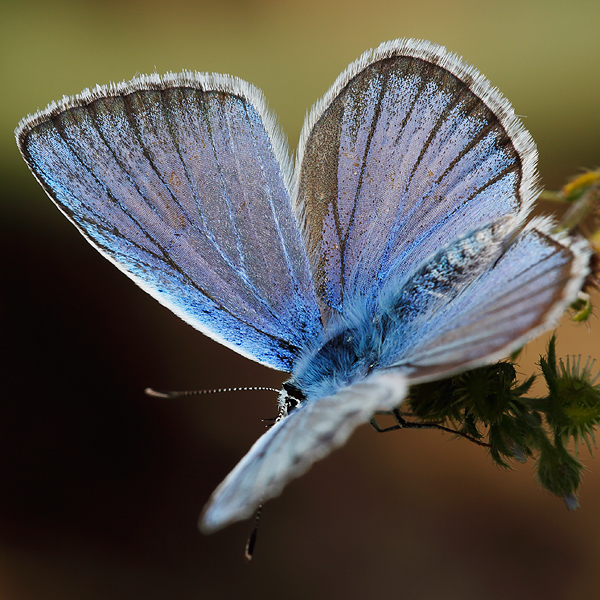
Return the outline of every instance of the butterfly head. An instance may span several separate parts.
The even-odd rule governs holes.
[[[279,411],[278,421],[285,417],[298,408],[307,400],[306,396],[298,385],[291,379],[283,383],[282,388],[279,394],[278,403]]]

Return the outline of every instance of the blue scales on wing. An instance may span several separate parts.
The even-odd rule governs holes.
[[[561,315],[583,285],[589,259],[589,247],[586,240],[574,240],[567,237],[552,234],[550,221],[542,219],[534,219],[487,269],[473,277],[467,286],[460,286],[452,293],[440,289],[442,300],[436,307],[435,318],[416,319],[418,326],[401,328],[403,336],[390,336],[383,354],[395,355],[393,361],[412,382],[423,381],[438,377],[441,371],[453,372],[502,358],[557,323]],[[474,260],[466,260],[462,265],[469,269]]]
[[[535,145],[507,100],[476,71],[438,45],[412,40],[395,40],[366,53],[348,68],[311,112],[301,135],[294,200],[327,333],[321,345],[312,347],[294,369],[293,378],[310,398],[331,393],[339,384],[357,380],[376,369],[402,365],[404,374],[414,381],[441,376],[498,359],[553,325],[575,295],[587,271],[588,245],[553,236],[549,222],[523,229],[538,190]],[[510,279],[521,263],[529,265],[526,275]]]
[[[248,357],[276,369],[288,371],[307,340],[318,336],[322,329],[306,256],[291,208],[286,173],[287,152],[258,91],[243,82],[230,78],[183,74],[160,78],[152,75],[115,88],[101,88],[53,106],[21,123],[17,138],[26,161],[51,198],[84,235],[104,255],[154,297],[200,331]]]
[[[280,494],[287,482],[305,473],[312,465],[346,442],[356,427],[368,421],[377,410],[388,410],[398,405],[406,395],[407,387],[406,380],[398,373],[376,373],[355,384],[339,389],[333,394],[305,404],[277,423],[260,438],[235,468],[215,491],[206,507],[201,520],[201,528],[208,533],[237,520],[250,516],[256,507],[268,499]]]
[[[278,495],[286,484],[341,444],[377,410],[387,410],[401,403],[410,385],[497,360],[554,324],[579,291],[588,270],[589,247],[585,241],[554,235],[550,221],[538,220],[524,226],[537,191],[536,148],[506,100],[479,73],[439,46],[421,41],[396,39],[368,52],[346,69],[306,119],[292,177],[287,149],[257,89],[227,76],[191,75],[148,76],[65,100],[21,122],[16,135],[24,158],[51,198],[94,246],[149,293],[203,333],[254,360],[292,374],[280,396],[281,419],[255,445],[214,494],[204,513],[203,526],[208,532],[249,515],[261,502]]]
[[[477,227],[508,214],[517,216],[512,227],[517,227],[529,211],[536,188],[535,148],[528,133],[520,125],[507,101],[476,72],[440,48],[420,41],[384,44],[372,54],[366,54],[345,71],[322,101],[314,107],[302,135],[296,208],[303,222],[303,233],[323,310],[334,317],[361,298],[374,307],[380,288],[392,279],[397,281],[449,242]]]

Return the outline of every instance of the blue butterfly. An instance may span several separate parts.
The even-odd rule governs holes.
[[[255,444],[214,493],[201,518],[206,533],[251,515],[262,502],[279,494],[286,484],[346,441],[354,429],[378,412],[400,405],[410,385],[440,378],[502,358],[554,324],[577,294],[588,271],[589,251],[587,242],[553,234],[549,219],[526,221],[539,190],[535,146],[507,100],[474,69],[441,47],[424,41],[395,40],[368,51],[346,69],[306,117],[294,167],[286,142],[258,89],[231,76],[190,73],[142,76],[126,83],[87,90],[22,120],[15,133],[25,162],[52,200],[97,250],[157,300],[201,332],[256,362],[292,374],[279,395],[280,419]]]

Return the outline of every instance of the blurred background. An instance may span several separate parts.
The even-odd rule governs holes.
[[[549,599],[594,598],[600,582],[600,458],[587,457],[579,511],[569,514],[562,502],[537,489],[531,465],[517,465],[514,471],[499,471],[479,447],[435,432],[404,431],[379,435],[365,425],[345,446],[288,487],[281,497],[265,505],[253,564],[243,563],[243,548],[252,522],[243,522],[211,536],[200,535],[196,525],[203,502],[266,427],[260,419],[276,416],[275,395],[264,392],[166,401],[144,397],[143,388],[183,389],[282,384],[283,375],[255,365],[201,336],[147,296],[91,248],[46,197],[19,157],[12,133],[19,119],[67,93],[149,72],[187,69],[234,74],[261,87],[295,148],[306,109],[324,93],[342,69],[365,50],[395,37],[425,38],[444,45],[478,68],[510,99],[539,146],[542,180],[549,189],[559,188],[570,176],[600,165],[600,35],[600,3],[590,0],[484,1],[318,0],[277,2],[273,0],[172,1],[108,0],[4,1],[0,4],[0,56],[3,85],[0,130],[2,286],[0,294],[2,394],[0,405],[0,600],[264,598]],[[600,357],[600,326],[596,313],[587,325],[564,324],[559,331],[558,353]],[[531,374],[548,337],[533,342],[524,352],[521,372]]]

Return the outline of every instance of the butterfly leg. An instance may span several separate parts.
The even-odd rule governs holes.
[[[368,423],[379,433],[383,433],[396,430],[409,428],[416,429],[434,429],[443,431],[460,436],[480,446],[491,448],[491,444],[483,442],[467,434],[441,425],[433,422],[421,422],[407,421],[403,416],[399,408],[395,408],[389,411],[377,411]],[[379,425],[375,419],[375,415],[389,415],[394,417],[396,424],[383,428]]]
[[[392,425],[388,427],[381,427],[377,422],[374,417],[369,421],[371,425],[377,432],[382,433],[408,428],[419,429],[439,429],[461,435],[460,433],[442,426],[436,423],[428,422],[415,422],[405,420],[402,413],[399,408],[397,408],[387,411],[377,411],[374,415],[383,415],[392,416],[396,422],[396,425]]]
[[[376,411],[372,417],[369,422],[372,427],[379,433],[383,433],[397,430],[412,426],[411,423],[407,422],[403,417],[401,411],[397,408],[387,411]],[[375,419],[375,415],[384,415],[393,416],[396,422],[396,425],[392,425],[388,427],[383,428],[379,425]]]

